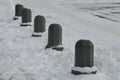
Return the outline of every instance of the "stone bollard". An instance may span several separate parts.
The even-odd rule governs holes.
[[[62,42],[62,27],[58,24],[52,24],[49,26],[48,37],[48,43],[46,47],[46,49],[49,48],[51,48],[58,51],[63,51]]]
[[[76,43],[75,48],[75,65],[74,66],[76,67],[73,67],[71,73],[75,75],[86,74],[96,74],[97,70],[95,66],[94,65],[94,47],[93,43],[89,40],[80,40]]]
[[[34,24],[34,31],[32,35],[34,37],[40,37],[41,35],[41,33],[45,32],[45,28],[46,22],[45,21],[45,17],[39,15],[35,17]]]
[[[24,7],[22,6],[24,5],[18,4],[15,6],[15,15],[14,20],[18,20],[20,16],[21,18],[22,15],[22,11]]]
[[[32,14],[30,9],[24,8],[22,11],[22,21],[21,26],[31,26],[32,18]]]

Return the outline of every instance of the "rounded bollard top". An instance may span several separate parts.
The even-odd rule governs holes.
[[[23,8],[23,5],[21,4],[16,4],[16,6],[22,6]]]
[[[45,22],[45,17],[40,15],[37,15],[34,20],[36,22],[42,21]]]
[[[82,47],[86,48],[93,47],[94,47],[93,43],[89,40],[82,40],[84,39],[77,41],[77,44],[76,42],[75,47],[79,47],[77,48]]]
[[[34,22],[34,32],[43,32],[41,33],[45,32],[46,28],[46,21],[44,16],[38,15],[36,17],[35,15]]]
[[[41,15],[37,15],[35,18],[35,19],[40,18],[45,19],[45,17]]]
[[[31,9],[25,8],[24,7],[23,11],[31,11]]]
[[[22,10],[22,16],[27,17],[25,16],[30,16],[31,14],[31,9],[25,8]],[[30,15],[25,15],[28,14]]]
[[[31,9],[25,8],[22,10],[22,23],[28,23],[32,21],[32,14]],[[25,24],[21,24],[21,26],[27,26]],[[30,26],[31,26],[31,25],[30,24]]]
[[[49,27],[49,30],[54,30],[52,29],[58,30],[62,30],[62,28],[60,24],[53,23],[53,25],[52,23]]]

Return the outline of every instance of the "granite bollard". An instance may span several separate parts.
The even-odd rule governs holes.
[[[21,26],[31,26],[32,18],[32,13],[30,9],[24,8],[22,11],[22,21]]]
[[[49,48],[51,48],[58,51],[63,51],[64,47],[63,49],[62,42],[62,27],[58,24],[52,24],[49,26],[48,37],[48,43],[46,47],[46,49]]]
[[[86,74],[96,74],[97,70],[97,69],[94,65],[94,47],[93,43],[89,40],[80,40],[76,43],[75,48],[75,63],[73,68],[72,69],[71,73],[75,75]]]
[[[32,35],[34,37],[40,37],[43,32],[45,32],[46,28],[45,30],[46,24],[45,17],[40,15],[39,15],[35,17],[34,22],[34,31]]]
[[[19,4],[18,3],[15,7],[15,15],[14,20],[18,20],[22,15],[22,10],[24,9],[23,5]]]

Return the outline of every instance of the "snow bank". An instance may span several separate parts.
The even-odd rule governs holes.
[[[3,21],[7,21],[13,17],[14,15],[14,2],[11,0],[0,0],[0,22]]]

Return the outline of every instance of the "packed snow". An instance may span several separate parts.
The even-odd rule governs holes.
[[[120,22],[119,9],[120,3],[119,5],[120,0],[98,0],[100,1],[94,0],[40,0],[13,0],[15,1],[9,0],[1,0],[0,3],[0,58],[0,80],[120,80],[120,26],[119,28]],[[80,75],[76,76],[70,73],[74,65],[74,56],[75,52],[74,51],[75,43],[81,39],[87,39],[91,40],[94,44],[95,49],[94,53],[94,57],[95,65],[97,69],[97,74]],[[40,15],[45,16],[46,20],[46,32],[42,34],[42,37],[33,37],[31,36],[33,32],[34,25],[33,21],[31,27],[20,27],[21,21],[21,19],[14,21],[13,18],[14,11],[13,7],[16,3],[20,3],[24,5],[24,7],[30,8],[32,11],[32,16],[33,20],[36,15]],[[57,51],[51,49],[45,50],[45,46],[47,45],[48,35],[48,28],[51,23],[57,23],[61,25],[62,26],[63,34],[63,44],[64,50],[63,52]],[[105,7],[110,7],[108,8]]]
[[[14,4],[12,0],[0,0],[0,21],[2,22],[3,21],[7,21],[11,19],[12,16],[13,18],[14,12]]]

